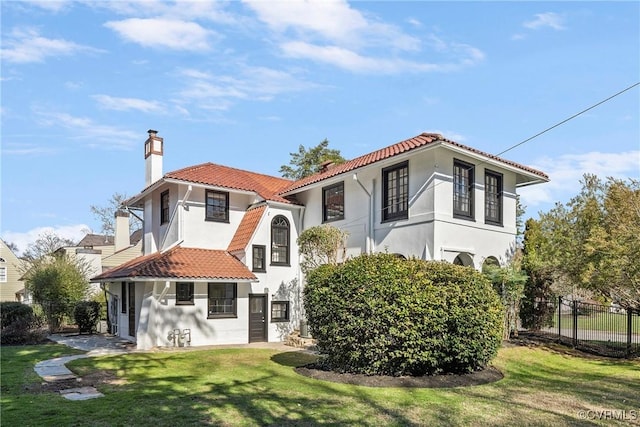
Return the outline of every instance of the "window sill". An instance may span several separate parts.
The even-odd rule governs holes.
[[[227,224],[230,223],[229,219],[221,219],[205,218],[205,221],[210,222],[227,223]]]
[[[271,323],[279,323],[290,322],[290,320],[288,319],[273,319],[272,318]]]
[[[176,304],[174,305],[181,306],[191,306],[195,305],[193,301],[185,301],[181,302],[176,302]]]
[[[408,220],[408,215],[402,215],[404,216],[400,216],[388,218],[382,220],[381,223],[386,223],[399,221]]]
[[[464,220],[471,221],[475,222],[475,218],[473,216],[469,216],[460,214],[456,214],[454,213],[452,218]]]
[[[344,216],[341,217],[340,217],[329,219],[323,219],[322,224],[329,223],[344,220]]]
[[[504,227],[503,223],[501,222],[494,221],[490,221],[486,220],[485,223],[487,225],[497,226],[500,227]]]
[[[292,266],[288,263],[271,263],[270,266],[281,267],[289,267]]]
[[[209,315],[208,314],[207,319],[228,319],[237,318],[237,314],[230,314],[228,315]]]
[[[266,269],[253,269],[252,272],[257,273],[266,273]]]

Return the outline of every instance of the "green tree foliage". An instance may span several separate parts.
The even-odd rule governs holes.
[[[48,324],[51,331],[58,330],[64,317],[70,317],[77,302],[84,300],[88,295],[89,287],[86,277],[86,267],[73,258],[63,254],[57,254],[53,256],[46,256],[32,262],[24,277],[26,288],[31,294],[35,302],[41,306]]]
[[[314,147],[307,149],[301,144],[297,153],[290,153],[291,159],[288,165],[281,165],[280,172],[283,177],[296,180],[315,174],[321,170],[323,163],[331,161],[336,164],[340,164],[346,161],[341,155],[339,150],[328,148],[329,142],[326,138],[321,143]]]
[[[302,259],[300,263],[302,271],[306,274],[310,271],[324,264],[337,264],[339,257],[344,256],[345,246],[348,233],[336,227],[327,224],[309,228],[302,232],[298,237],[297,242]]]
[[[541,215],[540,220],[541,233],[546,236],[540,242],[540,265],[553,270],[555,282],[591,291],[618,302],[625,308],[630,307],[640,308],[640,224],[640,181],[608,178],[605,182],[593,175],[584,175],[581,192],[565,205],[559,204],[549,212]]]
[[[37,343],[43,339],[43,334],[39,327],[39,322],[31,306],[26,305],[19,302],[0,302],[0,319],[1,317],[0,342],[3,345],[26,344]]]
[[[525,225],[523,255],[523,268],[527,275],[521,307],[520,314],[522,325],[525,329],[538,330],[553,325],[553,316],[556,304],[557,292],[553,286],[553,268],[545,261],[544,250],[548,246],[546,235],[542,233],[540,222],[529,218]]]
[[[483,273],[491,282],[496,291],[501,298],[504,309],[503,319],[504,325],[504,339],[509,339],[511,335],[517,336],[518,329],[517,320],[519,316],[520,306],[524,293],[525,284],[527,280],[527,274],[522,270],[520,257],[516,256],[509,264],[503,267],[489,264],[483,268]]]
[[[502,339],[502,304],[487,278],[473,269],[442,262],[425,261],[414,259],[404,260],[390,254],[360,255],[339,265],[324,265],[310,272],[304,292],[304,301],[311,330],[320,350],[326,356],[322,360],[328,369],[344,372],[361,373],[372,375],[415,375],[469,372],[483,368],[496,354]]]

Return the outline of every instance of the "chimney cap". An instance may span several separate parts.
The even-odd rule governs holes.
[[[147,131],[150,136],[154,136],[157,135],[158,131],[156,130],[150,129]]]

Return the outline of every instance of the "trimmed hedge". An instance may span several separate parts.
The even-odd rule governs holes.
[[[79,329],[80,333],[86,332],[88,333],[92,333],[96,330],[96,326],[101,316],[101,306],[99,302],[95,301],[81,301],[76,304],[74,310],[74,319]]]
[[[44,340],[44,332],[40,327],[40,323],[31,306],[18,302],[0,302],[0,324],[1,328],[0,333],[0,344],[4,345],[25,344],[37,343]]]
[[[468,373],[484,368],[496,355],[501,342],[503,307],[490,282],[480,273],[472,269],[443,262],[425,261],[414,259],[404,260],[390,254],[361,255],[340,265],[324,265],[310,272],[304,292],[304,300],[310,329],[321,352],[326,356],[322,362],[326,368],[336,371],[374,375],[409,375],[416,376],[445,373]]]

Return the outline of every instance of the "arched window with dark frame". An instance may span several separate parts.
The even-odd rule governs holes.
[[[289,251],[290,245],[290,227],[289,222],[283,215],[278,215],[272,220],[271,227],[271,265],[290,265],[289,259],[290,255]]]

